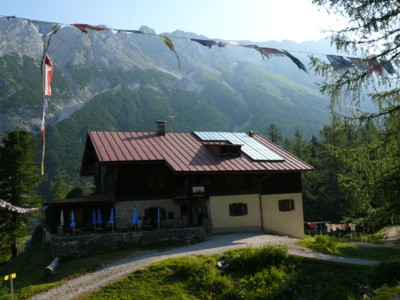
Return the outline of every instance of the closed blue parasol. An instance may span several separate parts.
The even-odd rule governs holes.
[[[101,213],[100,209],[98,209],[97,224],[102,224],[103,223],[102,220]]]
[[[92,211],[92,224],[95,225],[96,225],[96,211],[94,208]]]
[[[161,219],[160,212],[160,208],[158,207],[157,213],[157,217],[158,229],[160,229],[160,217]]]
[[[114,222],[115,224],[114,217],[114,212],[113,208],[111,208],[111,212],[110,217],[109,224],[111,224],[112,228],[113,233],[114,231]]]
[[[73,211],[71,209],[71,221],[70,225],[71,227],[75,227],[76,225]]]
[[[115,224],[114,217],[114,211],[112,207],[111,210],[111,211],[109,223],[111,224]]]
[[[132,224],[134,225],[138,225],[139,223],[138,214],[137,216],[136,207],[133,211],[133,215]]]
[[[139,223],[138,214],[137,216],[136,208],[134,208],[133,212],[133,216],[132,223],[134,226],[135,232]]]

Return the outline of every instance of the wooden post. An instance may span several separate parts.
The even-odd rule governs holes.
[[[11,294],[11,298],[12,300],[14,299],[13,284],[13,279],[16,278],[16,273],[11,273],[13,274],[6,275],[4,278],[4,280],[10,280]]]
[[[12,275],[10,279],[11,293],[11,299],[13,300],[14,299],[13,290],[13,279]]]

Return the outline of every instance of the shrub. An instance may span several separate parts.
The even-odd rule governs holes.
[[[305,241],[301,243],[304,244],[308,247],[316,251],[322,252],[325,253],[336,253],[337,251],[337,244],[334,238],[332,237],[327,236],[323,235],[317,235],[313,237],[307,237]]]
[[[243,298],[237,288],[231,288],[221,292],[223,293],[219,295],[217,299],[220,300],[239,300],[243,299]]]
[[[376,266],[375,265],[373,273],[374,283],[378,286],[380,286],[384,284],[391,285],[393,285],[400,281],[400,259],[392,259],[387,261],[380,263]]]
[[[227,269],[231,271],[242,268],[256,269],[265,268],[271,266],[276,266],[282,264],[287,257],[287,249],[283,247],[269,246],[265,246],[260,248],[247,248],[235,250],[230,250],[225,253],[222,259]]]
[[[212,259],[206,260],[202,259],[188,260],[186,264],[181,264],[177,270],[176,270],[179,275],[179,277],[184,278],[190,282],[194,286],[205,291],[215,292],[219,292],[225,289],[231,288],[232,285],[228,279],[222,276],[220,270],[217,269],[216,264],[216,260]]]

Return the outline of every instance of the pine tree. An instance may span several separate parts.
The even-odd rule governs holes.
[[[292,153],[301,159],[305,161],[310,161],[311,153],[310,147],[304,139],[302,134],[300,130],[297,128],[294,135],[294,139],[292,142]]]
[[[271,141],[274,143],[279,144],[282,140],[282,135],[278,128],[277,128],[276,124],[272,123],[271,123],[267,130],[267,135],[270,141]]]
[[[27,208],[36,207],[40,206],[40,199],[34,189],[40,180],[39,170],[37,165],[33,160],[36,143],[34,139],[31,139],[29,132],[25,130],[17,130],[9,133],[7,137],[3,140],[3,144],[0,148],[0,194],[2,199],[16,206]],[[19,239],[27,236],[29,228],[35,215],[30,213],[28,214],[22,214],[4,209],[0,209],[0,247],[4,252],[5,248],[11,248],[11,255],[13,259],[17,254],[17,243]]]
[[[52,190],[52,201],[62,200],[66,198],[66,194],[67,194],[69,188],[64,179],[64,175],[61,173],[57,173],[56,177],[56,181]]]

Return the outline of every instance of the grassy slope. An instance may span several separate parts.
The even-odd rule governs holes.
[[[81,299],[132,299],[133,294],[136,299],[255,299],[352,299],[356,299],[361,296],[357,286],[367,284],[367,279],[372,269],[368,267],[355,267],[351,265],[326,262],[289,256],[271,265],[257,261],[254,265],[244,265],[240,268],[227,268],[222,271],[216,267],[219,256],[209,256],[187,257],[175,259],[170,259],[153,265],[144,269],[134,272],[125,278]],[[233,251],[239,256],[248,256],[243,252],[256,250],[250,248]]]
[[[125,278],[91,295],[87,295],[82,299],[131,299],[133,290],[137,298],[144,299],[283,299],[360,299],[361,295],[359,289],[359,285],[378,287],[384,283],[374,284],[373,279],[377,271],[371,267],[349,265],[289,256],[282,254],[282,249],[274,250],[268,249],[261,253],[254,249],[229,250],[222,259],[219,255],[210,256],[184,257],[164,261],[134,272]],[[16,299],[23,299],[62,283],[67,279],[96,270],[103,264],[143,249],[129,249],[84,257],[63,259],[55,275],[46,278],[42,272],[52,259],[48,249],[42,254],[40,243],[29,248],[12,262],[0,265],[0,276],[14,272],[18,274],[14,282]],[[352,257],[369,258],[372,254],[376,260],[383,261],[387,258],[395,259],[397,254],[390,249],[383,249],[376,254],[371,248],[352,247]],[[0,281],[0,299],[10,299],[9,282]],[[383,264],[377,276],[381,279],[380,272],[386,275],[390,273],[397,274],[397,265]],[[391,295],[397,292],[395,288],[381,288],[378,293],[384,295]],[[217,261],[229,262],[229,266],[222,271],[216,267]],[[377,299],[390,299],[383,296]],[[369,251],[368,255],[363,251]]]
[[[14,282],[15,299],[24,299],[28,298],[34,294],[42,292],[61,284],[67,279],[91,272],[95,271],[103,265],[115,260],[134,254],[136,252],[144,250],[144,248],[133,248],[124,250],[112,251],[105,253],[82,257],[76,257],[64,258],[60,261],[60,265],[56,270],[56,274],[49,277],[44,275],[45,267],[49,265],[53,259],[50,250],[47,246],[44,253],[42,253],[42,248],[40,243],[29,247],[14,260],[7,263],[0,264],[0,276],[2,277],[7,274],[16,273],[17,277]],[[9,282],[0,280],[0,300],[6,299],[10,299],[10,293]]]
[[[307,236],[304,240],[300,241],[300,244],[313,250],[329,254],[340,256],[353,258],[357,258],[377,261],[382,262],[393,259],[400,259],[400,250],[395,248],[375,247],[364,247],[342,243],[338,243],[335,238],[333,238],[326,236],[319,236],[311,237]]]

